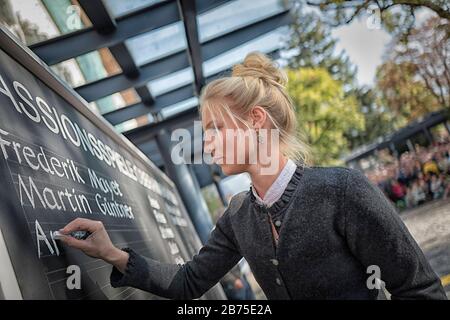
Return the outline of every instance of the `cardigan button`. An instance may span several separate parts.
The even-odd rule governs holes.
[[[281,286],[282,284],[281,279],[277,277],[276,280],[277,285]]]
[[[273,264],[276,266],[280,265],[279,264],[279,261],[276,259],[271,259]]]
[[[278,227],[282,226],[281,225],[281,221],[280,220],[276,220],[278,221],[275,221],[275,225]]]

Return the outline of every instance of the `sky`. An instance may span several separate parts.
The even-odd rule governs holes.
[[[376,68],[382,63],[382,59],[385,47],[391,40],[391,36],[385,31],[367,18],[355,20],[350,24],[336,28],[332,31],[332,35],[338,40],[336,48],[338,52],[345,50],[351,62],[358,67],[357,76],[358,85],[365,85],[372,86],[374,83]]]
[[[345,50],[353,64],[358,67],[357,80],[360,85],[374,85],[375,75],[377,67],[382,64],[382,60],[385,49],[393,37],[381,27],[375,16],[371,15],[367,15],[353,20],[350,24],[339,27],[332,30],[332,36],[338,40],[336,48],[338,52]],[[416,11],[416,26],[421,24],[433,14],[430,10],[424,8]]]

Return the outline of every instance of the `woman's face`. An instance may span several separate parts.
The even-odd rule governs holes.
[[[202,115],[202,124],[204,132],[204,153],[212,155],[212,161],[220,166],[224,174],[229,175],[247,172],[249,167],[253,163],[250,161],[250,156],[255,149],[256,138],[253,130],[240,121],[231,117],[227,112],[216,112],[214,114],[209,110],[205,110]]]

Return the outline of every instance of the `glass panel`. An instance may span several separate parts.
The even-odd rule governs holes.
[[[64,34],[70,33],[91,26],[91,23],[79,5],[75,5],[69,0],[31,0],[23,1],[3,0],[0,9],[0,23],[5,26],[17,36],[24,44],[29,45]]]
[[[68,83],[71,87],[75,87],[80,86],[86,83],[85,78],[78,64],[75,59],[70,59],[49,67],[63,80]]]
[[[103,114],[116,110],[120,109],[129,105],[137,103],[140,101],[140,97],[133,88],[131,88],[121,92],[115,93],[111,95],[107,96],[95,101],[95,102],[100,113]]]
[[[197,97],[193,97],[173,105],[169,107],[163,108],[160,112],[161,117],[164,118],[168,118],[180,112],[190,109],[190,108],[198,106],[198,99]]]
[[[168,75],[155,80],[148,83],[148,87],[154,97],[158,97],[157,96],[173,90],[182,86],[192,83],[194,78],[192,68],[187,68],[182,70]]]
[[[104,0],[109,9],[113,16],[118,17],[138,10],[166,0]]]
[[[287,25],[282,27],[278,28],[271,32],[257,38],[242,45],[213,58],[208,60],[203,63],[203,71],[205,76],[208,77],[212,75],[225,70],[229,68],[233,65],[242,61],[247,53],[254,51],[259,51],[264,53],[268,53],[280,48],[283,46],[285,39],[288,33],[288,29]]]
[[[141,126],[149,124],[154,122],[154,118],[152,114],[147,114],[134,119],[131,119],[122,123],[116,125],[115,128],[117,132],[122,133],[126,132]]]
[[[131,38],[126,41],[126,44],[130,51],[133,58],[137,65],[141,65],[176,52],[186,49],[186,39],[182,22],[177,22],[150,32]]]
[[[257,1],[239,0],[235,0],[197,16],[197,20],[199,28],[199,34],[200,42],[203,42],[229,32],[243,26],[259,21],[285,10],[285,7],[282,0],[261,0]]]
[[[97,51],[93,51],[75,58],[67,60],[51,66],[50,68],[73,87],[77,87],[85,84],[94,81],[120,73],[121,69],[114,57],[112,55],[108,48],[103,48]]]
[[[244,26],[271,16],[284,10],[283,0],[264,0],[258,1],[236,0],[201,14],[197,17],[198,21],[200,42],[203,42]],[[128,39],[126,43],[137,65],[141,65],[160,58],[186,49],[186,40],[184,28],[181,21],[153,31]]]

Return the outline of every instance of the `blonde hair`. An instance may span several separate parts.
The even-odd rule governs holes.
[[[280,151],[286,156],[294,160],[300,160],[302,165],[308,166],[311,155],[310,148],[305,142],[304,134],[297,129],[297,120],[293,103],[286,90],[287,76],[270,58],[260,52],[252,52],[247,55],[242,63],[234,65],[231,76],[218,79],[211,82],[203,88],[200,98],[200,114],[207,110],[212,114],[226,112],[233,121],[238,120],[250,127],[243,117],[249,113],[254,106],[259,106],[265,109],[274,128],[279,129],[280,145]]]

